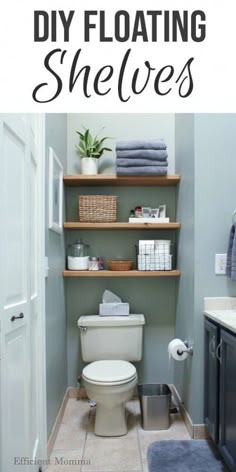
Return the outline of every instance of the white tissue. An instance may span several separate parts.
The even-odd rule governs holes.
[[[168,346],[169,360],[169,362],[171,357],[176,360],[179,361],[183,361],[188,357],[188,353],[182,351],[186,349],[186,346],[183,341],[177,338],[171,341]],[[183,352],[182,353],[182,354],[179,353]]]
[[[102,296],[102,303],[120,303],[122,302],[121,298],[116,295],[112,292],[108,290],[105,290]]]
[[[112,292],[108,290],[105,290],[102,297],[102,303],[99,304],[99,315],[102,316],[125,316],[129,315],[130,309],[129,303],[122,303],[122,302],[121,298],[116,295]]]

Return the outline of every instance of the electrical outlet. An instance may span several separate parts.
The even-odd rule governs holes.
[[[226,268],[227,254],[215,254],[215,274],[220,275],[225,275],[226,273]]]

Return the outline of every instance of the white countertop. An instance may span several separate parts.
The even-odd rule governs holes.
[[[206,309],[205,308],[204,315],[218,323],[222,326],[225,327],[235,333],[236,333],[236,309],[218,309],[210,310]]]

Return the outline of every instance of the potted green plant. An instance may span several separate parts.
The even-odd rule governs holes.
[[[79,143],[76,147],[76,151],[78,155],[81,159],[81,170],[82,174],[92,175],[98,173],[98,161],[104,152],[105,151],[112,151],[112,149],[104,146],[105,141],[110,138],[108,137],[99,138],[98,136],[102,129],[94,138],[88,128],[84,128],[84,132],[76,131],[80,138]]]

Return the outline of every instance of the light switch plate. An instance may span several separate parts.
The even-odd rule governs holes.
[[[215,254],[215,274],[220,275],[225,275],[226,273],[226,268],[227,254]]]

